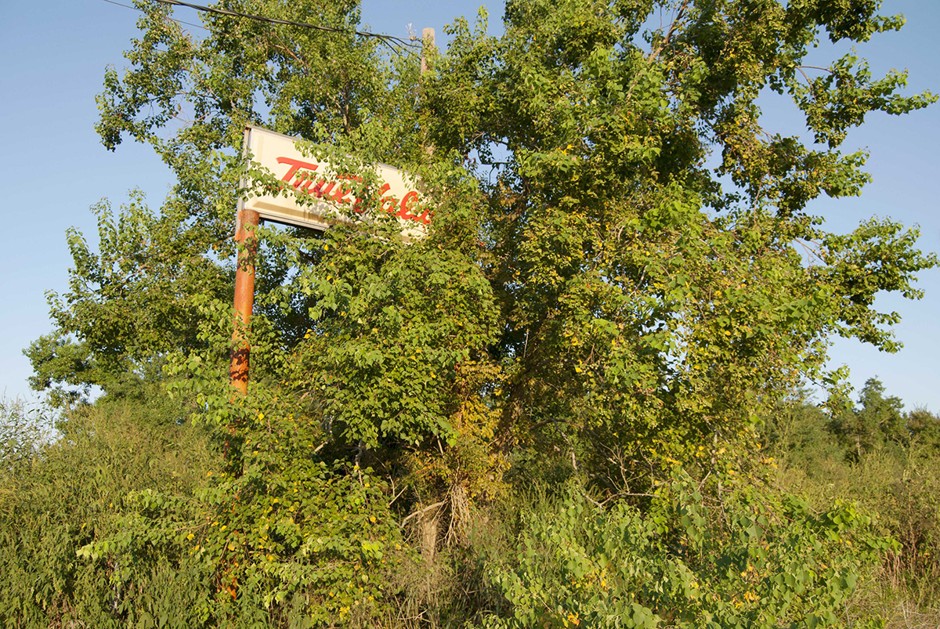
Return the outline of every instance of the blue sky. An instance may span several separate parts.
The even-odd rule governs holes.
[[[108,64],[124,67],[123,53],[136,33],[137,12],[102,0],[72,0],[43,3],[26,0],[1,0],[0,7],[0,120],[4,126],[0,166],[4,244],[0,249],[0,292],[6,302],[0,309],[0,397],[31,397],[26,381],[31,369],[21,351],[34,339],[50,330],[45,294],[49,290],[65,290],[70,263],[64,233],[70,225],[92,234],[95,224],[88,207],[107,197],[116,207],[126,200],[129,188],[142,188],[152,206],[158,206],[171,185],[166,167],[145,147],[126,142],[113,154],[104,149],[93,129],[97,114],[94,98],[101,88],[104,69]],[[908,225],[920,224],[922,249],[940,252],[940,213],[936,212],[940,180],[940,105],[905,117],[871,116],[865,127],[850,134],[848,146],[870,149],[869,169],[874,179],[859,199],[819,200],[811,209],[825,217],[830,228],[844,232],[870,216],[890,216]],[[834,364],[849,364],[856,387],[875,375],[910,408],[923,407],[940,413],[940,324],[940,270],[923,273],[919,286],[928,293],[921,302],[884,298],[879,307],[899,311],[904,318],[896,333],[905,346],[897,355],[884,354],[855,342],[836,342],[832,351]],[[940,93],[940,2],[929,0],[885,0],[884,12],[906,14],[909,23],[901,33],[888,33],[859,48],[877,74],[892,68],[909,68],[911,92],[929,89]],[[435,28],[441,41],[443,25],[464,14],[473,20],[481,3],[489,7],[492,31],[499,30],[503,2],[471,0],[365,0],[362,17],[372,30],[399,36],[428,27]],[[789,110],[769,108],[774,131],[793,133],[799,121]],[[198,23],[195,12],[178,8],[179,19]]]

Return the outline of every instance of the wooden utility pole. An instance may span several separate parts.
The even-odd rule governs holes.
[[[257,229],[260,223],[260,214],[256,211],[242,208],[238,211],[235,240],[239,250],[236,270],[234,300],[235,316],[230,369],[230,383],[242,395],[246,395],[248,390],[250,346],[247,334],[252,314],[254,297],[255,261],[258,246]]]
[[[422,31],[422,39],[421,68],[421,75],[425,74],[428,70],[428,58],[427,60],[428,51],[435,48],[435,30],[432,28],[424,28]]]

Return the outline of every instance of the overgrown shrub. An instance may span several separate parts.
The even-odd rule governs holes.
[[[846,605],[861,576],[877,565],[878,556],[892,545],[874,531],[870,518],[850,503],[839,503],[819,515],[798,499],[746,486],[706,492],[684,474],[658,489],[646,512],[620,501],[605,507],[594,502],[577,485],[559,499],[541,501],[522,517],[518,541],[509,553],[491,559],[485,579],[502,598],[501,610],[486,616],[486,625],[497,627],[561,627],[582,625],[604,627],[760,627],[865,624],[847,615]]]
[[[15,461],[6,451],[0,473],[0,615],[0,625],[13,627],[63,626],[78,622],[97,627],[132,625],[173,609],[174,618],[185,623],[198,590],[173,556],[162,557],[146,581],[139,582],[134,592],[123,591],[109,575],[121,571],[123,566],[111,563],[105,571],[77,556],[79,548],[120,531],[121,514],[128,509],[130,492],[159,490],[184,495],[200,482],[213,457],[200,430],[150,416],[146,407],[102,404],[102,408],[85,408],[71,413],[59,424],[60,436],[56,441],[33,442],[32,448],[15,450]]]

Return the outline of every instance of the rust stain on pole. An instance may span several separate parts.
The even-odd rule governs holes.
[[[235,316],[230,369],[230,380],[233,387],[243,395],[247,394],[249,375],[249,364],[250,346],[246,335],[253,309],[255,272],[254,263],[257,250],[257,228],[260,222],[259,212],[242,209],[238,212],[235,240],[239,247],[237,269],[236,269],[234,298]]]

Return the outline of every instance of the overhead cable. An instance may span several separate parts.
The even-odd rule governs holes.
[[[174,22],[181,25],[184,25],[204,30],[208,30],[202,25],[189,22],[173,18],[169,18]],[[102,0],[105,2],[117,6],[137,11],[142,11],[138,7],[126,4],[112,0]]]
[[[398,37],[389,35],[356,30],[350,30],[322,25],[244,13],[186,2],[182,0],[155,0],[166,5],[187,7],[197,11],[252,20],[262,22],[281,25],[285,25],[327,32],[343,34],[353,34],[360,37],[375,39],[388,46],[397,52],[399,46],[410,52],[420,44]]]

